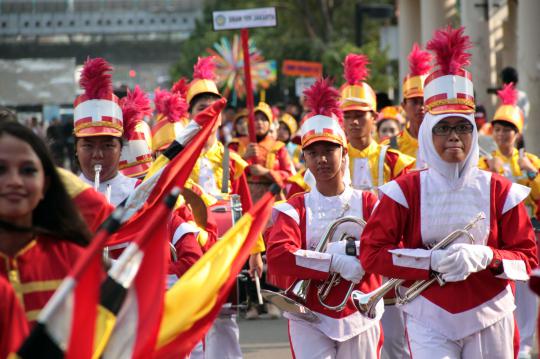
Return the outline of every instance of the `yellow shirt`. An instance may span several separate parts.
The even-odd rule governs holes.
[[[373,189],[396,178],[402,173],[404,169],[413,168],[415,159],[388,147],[382,168],[380,167],[381,151],[384,146],[373,140],[364,150],[359,150],[355,148],[350,144],[348,146],[348,151],[350,161],[349,165],[353,187],[361,189]],[[382,170],[383,179],[379,179]]]
[[[191,173],[190,178],[194,182],[198,184],[207,192],[212,195],[216,196],[220,195],[222,187],[223,169],[224,146],[220,141],[216,141],[216,143],[199,157]],[[238,179],[248,165],[235,151],[229,151],[229,156],[235,167],[230,169],[230,175],[235,176],[231,179]],[[231,183],[229,179],[229,194],[231,187]]]
[[[526,199],[525,204],[531,212],[530,215],[533,216],[536,210],[536,203],[540,198],[540,176],[536,176],[536,178],[532,180],[528,178],[527,174],[522,171],[518,164],[519,154],[518,150],[514,149],[511,157],[506,157],[498,149],[492,152],[492,156],[500,159],[503,163],[503,168],[499,173],[515,183],[518,183],[527,186],[531,188],[531,192],[528,198]],[[540,168],[540,160],[537,156],[525,152],[525,155],[536,169]],[[488,170],[487,158],[481,156],[478,168]]]
[[[194,167],[190,176],[190,180],[197,184],[202,188],[203,192],[213,196],[220,196],[222,188],[223,169],[224,147],[220,141],[216,141],[214,145],[205,152],[201,153]],[[235,180],[239,178],[248,165],[237,153],[231,150],[228,157],[232,160],[234,167],[230,169],[230,178]],[[254,247],[251,252],[253,254],[263,252],[265,249],[264,241],[260,235]],[[232,185],[229,179],[228,194],[231,194]]]

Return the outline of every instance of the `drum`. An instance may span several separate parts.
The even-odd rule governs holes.
[[[239,220],[242,215],[242,206],[240,200],[240,196],[236,194],[232,194],[229,199],[222,199],[220,200],[209,208],[212,216],[216,222],[217,226],[217,233],[219,239]]]
[[[239,195],[233,194],[227,199],[221,199],[215,204],[209,207],[210,213],[216,223],[218,240],[223,237],[226,232],[239,220],[242,215],[242,207]],[[240,297],[240,281],[246,282],[245,274],[240,274],[235,282],[227,300],[222,309],[219,315],[227,315],[236,314],[242,307]]]

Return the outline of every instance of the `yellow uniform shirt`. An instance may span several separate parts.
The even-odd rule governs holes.
[[[540,198],[540,176],[536,176],[536,178],[532,180],[528,178],[527,174],[522,171],[518,164],[519,154],[518,150],[514,149],[511,157],[506,157],[498,150],[492,152],[492,156],[500,159],[503,163],[503,168],[499,173],[512,181],[512,182],[521,184],[531,188],[531,192],[528,198],[526,199],[525,204],[531,212],[529,213],[532,217],[536,210],[536,203]],[[524,154],[537,169],[540,168],[540,159],[536,156],[526,152]],[[488,170],[488,166],[486,157],[481,157],[478,168]]]
[[[349,166],[351,174],[352,184],[354,188],[371,190],[398,177],[404,170],[414,167],[415,159],[389,147],[377,143],[373,139],[369,146],[362,150],[355,149],[350,143],[348,146],[348,152],[350,161]],[[383,162],[381,164],[381,158],[383,158]]]

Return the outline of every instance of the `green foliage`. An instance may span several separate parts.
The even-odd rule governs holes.
[[[174,80],[182,76],[191,77],[193,65],[198,56],[207,56],[206,49],[210,47],[222,37],[231,38],[236,31],[225,31],[215,32],[212,28],[212,11],[272,6],[276,7],[278,16],[278,27],[272,28],[250,29],[250,36],[266,58],[277,60],[279,70],[283,59],[292,59],[322,62],[325,75],[334,77],[336,86],[343,84],[342,65],[344,57],[349,53],[365,53],[371,60],[370,68],[371,72],[369,81],[376,91],[385,91],[394,84],[394,80],[386,74],[389,63],[385,52],[380,52],[378,39],[381,20],[365,19],[363,29],[364,46],[358,47],[355,43],[355,0],[291,0],[287,1],[257,0],[206,0],[202,18],[197,23],[195,31],[182,45],[178,62],[173,67],[171,73]],[[292,87],[294,79],[280,76],[277,86],[282,89]],[[363,0],[363,3],[376,2]],[[386,4],[394,2],[387,0]]]

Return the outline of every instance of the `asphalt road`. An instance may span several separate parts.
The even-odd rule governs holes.
[[[289,346],[287,323],[287,319],[268,319],[263,314],[262,319],[252,320],[239,319],[240,335],[240,342],[243,354],[245,359],[292,359]],[[538,359],[538,349],[535,345],[531,359]]]
[[[263,319],[254,320],[239,319],[240,335],[240,342],[243,354],[245,359],[285,359],[292,358],[289,347],[287,323],[287,319],[264,319],[266,317],[263,315]]]

